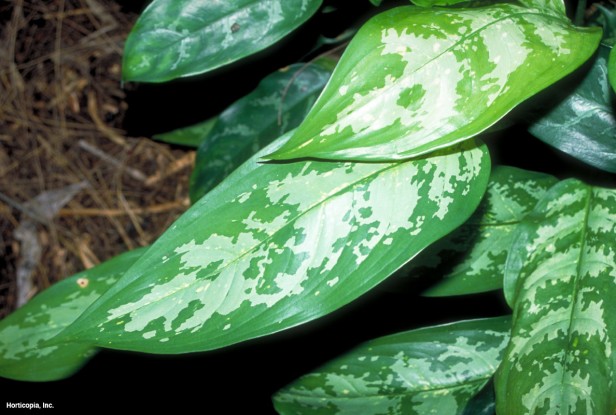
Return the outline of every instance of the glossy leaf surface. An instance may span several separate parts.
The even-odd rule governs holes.
[[[489,161],[485,148],[468,143],[454,151],[407,163],[369,164],[305,162],[266,165],[257,162],[263,153],[257,155],[201,199],[178,220],[123,277],[111,290],[88,309],[68,330],[67,337],[90,339],[100,346],[159,353],[175,353],[214,349],[282,330],[320,317],[350,302],[376,285],[425,247],[461,224],[477,206],[488,182]]]
[[[616,98],[613,91],[608,82],[608,63],[609,48],[602,45],[591,69],[577,88],[565,99],[547,114],[531,125],[530,132],[541,140],[562,151],[586,163],[609,172],[616,173]]]
[[[551,12],[508,4],[496,4],[488,7],[461,9],[399,7],[377,15],[362,27],[345,52],[324,91],[306,119],[286,145],[267,157],[276,160],[309,157],[328,159],[384,161],[409,158],[445,147],[478,134],[490,127],[518,104],[571,72],[590,57],[600,41],[601,29],[579,28]]]
[[[198,149],[195,169],[191,177],[190,195],[194,202],[210,190],[234,170],[259,150],[286,132],[298,126],[303,120],[330,77],[331,71],[320,65],[310,64],[295,64],[279,70],[263,79],[254,91],[237,101],[220,114],[218,121],[208,137]]]
[[[498,415],[519,414],[557,414],[612,415],[616,407],[616,357],[613,352],[616,339],[616,266],[614,236],[616,232],[616,191],[588,186],[576,180],[571,179],[559,183],[550,190],[518,228],[507,264],[505,282],[506,296],[514,308],[512,336],[503,363],[496,376],[497,408]]]
[[[175,78],[204,73],[260,51],[273,44],[297,28],[316,12],[321,4],[321,0],[230,0],[220,1],[198,0],[154,0],[143,12],[130,33],[125,46],[123,66],[123,79],[129,81],[156,82],[168,81]]]
[[[83,311],[113,285],[127,269],[144,253],[144,248],[125,253],[89,270],[84,271],[58,282],[36,296],[23,306],[0,322],[0,376],[24,381],[47,381],[59,379],[69,376],[79,369],[96,352],[91,342],[77,343],[63,342],[56,335],[75,320]]]
[[[509,339],[510,321],[509,316],[489,319],[467,321],[421,329],[392,335],[365,343],[356,349],[292,383],[274,396],[274,403],[279,414],[308,415],[426,415],[430,414],[449,415],[462,415],[475,394],[479,392],[490,379],[501,361],[502,354]],[[489,409],[490,404],[473,402],[473,409]]]

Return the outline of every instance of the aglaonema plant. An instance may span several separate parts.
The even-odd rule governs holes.
[[[616,133],[611,82],[614,78],[612,42],[599,28],[572,24],[561,1],[469,2],[424,0],[379,12],[359,29],[338,62],[322,61],[293,65],[265,77],[258,87],[211,120],[157,137],[165,141],[198,147],[197,162],[191,181],[193,206],[149,248],[113,260],[92,271],[91,291],[85,298],[80,274],[49,289],[0,323],[0,375],[16,379],[51,380],[71,375],[98,347],[164,354],[212,350],[273,333],[322,317],[358,298],[401,269],[411,275],[434,274],[446,264],[447,272],[425,293],[436,297],[503,290],[513,315],[462,321],[400,333],[370,341],[292,383],[274,396],[273,405],[280,414],[614,414],[616,410],[616,316],[615,190],[508,166],[492,165],[483,133],[500,129],[498,140],[515,140],[501,120],[517,106],[564,78],[575,85],[563,100],[528,116],[531,134],[607,173],[616,171]],[[208,72],[257,52],[284,37],[324,6],[321,1],[276,1],[236,0],[224,2],[153,0],[127,39],[123,71],[125,81],[157,82]],[[39,325],[51,323],[52,331],[34,334]],[[588,62],[584,76],[567,76]]]

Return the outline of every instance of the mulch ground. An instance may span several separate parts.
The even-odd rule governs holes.
[[[188,206],[188,177],[195,153],[156,142],[147,137],[128,137],[121,127],[128,107],[126,101],[127,89],[121,85],[121,59],[124,40],[137,16],[133,11],[123,10],[120,2],[108,0],[63,0],[41,1],[11,0],[0,5],[0,134],[0,313],[0,318],[15,310],[20,296],[30,297],[59,280],[104,261],[124,251],[152,243]]]

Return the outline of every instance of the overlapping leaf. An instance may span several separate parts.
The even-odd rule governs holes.
[[[80,314],[114,283],[144,253],[143,249],[125,253],[92,269],[81,272],[54,285],[42,292],[12,314],[0,321],[0,376],[21,380],[34,381],[46,381],[59,379],[69,376],[81,367],[96,351],[91,342],[65,343],[56,335],[75,320]]]
[[[161,82],[176,78],[203,73],[227,64],[262,50],[278,41],[298,27],[316,12],[323,0],[230,0],[220,1],[198,0],[154,0],[141,15],[126,41],[123,65],[123,79],[131,81]]]
[[[220,115],[216,124],[207,139],[199,146],[195,169],[191,177],[190,195],[192,200],[196,201],[226,177],[231,172],[263,147],[278,137],[300,124],[314,103],[329,78],[331,71],[318,64],[295,64],[275,72],[262,80],[256,89],[246,96],[235,102]]]
[[[464,9],[401,7],[379,14],[362,27],[343,56],[323,93],[310,113],[288,143],[268,158],[283,159],[308,157],[350,160],[397,160],[416,156],[462,141],[487,129],[521,102],[569,73],[588,59],[596,48],[602,35],[599,29],[578,28],[551,12],[509,4],[498,4],[487,7]]]
[[[514,309],[512,337],[503,362],[496,377],[498,415],[539,414],[612,415],[616,408],[616,356],[613,351],[616,340],[616,265],[616,248],[614,243],[616,231],[616,191],[588,186],[576,180],[572,179],[559,183],[550,190],[518,228],[507,264],[505,280],[506,295]]]
[[[274,404],[280,415],[330,415],[382,415],[425,415],[429,414],[450,415],[462,414],[471,400],[487,383],[500,363],[504,349],[509,339],[510,321],[509,317],[467,321],[410,331],[374,340],[327,364],[313,373],[304,376],[274,395]],[[475,402],[473,408],[490,409],[490,403]]]
[[[590,71],[573,93],[530,127],[530,132],[543,141],[591,165],[607,171],[616,173],[616,99],[608,81],[608,57],[610,49],[602,45]]]
[[[506,258],[512,242],[513,231],[527,213],[531,211],[542,196],[557,180],[552,176],[541,173],[526,171],[512,167],[498,166],[493,170],[485,196],[477,210],[466,223],[452,233],[419,254],[410,265],[410,274],[442,275],[443,280],[424,293],[431,296],[459,295],[482,292],[502,288]]]
[[[171,227],[107,294],[103,296],[70,327],[66,335],[76,339],[85,338],[107,347],[161,353],[174,353],[213,349],[282,330],[322,316],[357,298],[388,276],[418,252],[462,223],[479,203],[488,181],[489,160],[485,149],[468,143],[451,151],[407,163],[336,163],[306,162],[266,165],[257,162],[262,153],[255,156],[199,201]],[[283,138],[264,151],[271,151],[284,142]]]
[[[169,132],[158,134],[153,136],[153,139],[163,142],[197,148],[206,140],[217,121],[219,117],[214,117],[190,126],[177,129]]]

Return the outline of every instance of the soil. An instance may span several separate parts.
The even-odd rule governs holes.
[[[188,205],[188,179],[195,152],[154,141],[149,137],[131,137],[122,129],[129,106],[126,98],[135,86],[121,84],[121,60],[123,44],[142,5],[133,1],[130,8],[112,0],[66,0],[40,1],[12,0],[0,5],[0,20],[2,24],[0,58],[0,252],[0,319],[16,308],[18,295],[30,297],[57,281],[130,249],[151,244]],[[48,203],[36,203],[35,197],[52,190],[64,191],[68,201],[55,212]],[[28,240],[19,237],[18,227],[30,223],[34,236]],[[16,285],[18,272],[29,274],[31,285],[24,287]],[[76,187],[80,189],[73,196],[69,193]]]

